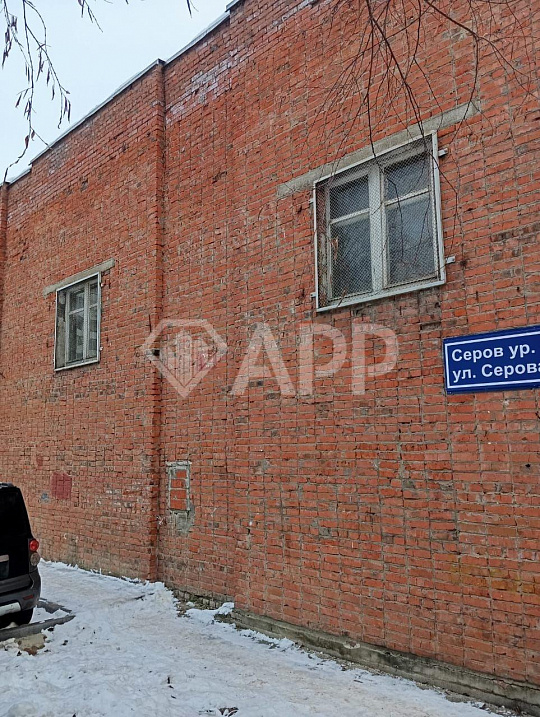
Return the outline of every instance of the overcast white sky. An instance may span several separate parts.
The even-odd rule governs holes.
[[[69,91],[72,104],[71,125],[104,100],[127,80],[158,58],[166,60],[184,46],[223,13],[228,0],[195,0],[196,8],[190,17],[185,0],[129,0],[128,4],[123,0],[89,0],[102,30],[86,18],[82,18],[77,0],[34,0],[46,20],[50,50],[56,68],[62,82]],[[18,93],[25,87],[24,68],[14,49],[0,73],[0,184],[6,168],[22,151],[27,130],[22,108],[14,109]],[[36,98],[34,122],[36,130],[48,144],[69,127],[66,120],[58,130],[59,105],[50,99],[50,91],[43,89]],[[9,171],[8,178],[18,176],[45,146],[39,139],[35,138],[23,160]],[[20,0],[9,0],[10,7],[15,15],[20,7]],[[0,19],[0,36],[3,42],[5,24]]]

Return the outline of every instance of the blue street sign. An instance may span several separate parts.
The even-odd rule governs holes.
[[[461,393],[483,391],[510,390],[540,387],[540,325],[518,329],[514,329],[447,339],[443,339],[443,352],[445,371],[445,385],[447,393]]]

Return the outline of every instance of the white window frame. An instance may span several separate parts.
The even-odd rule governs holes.
[[[320,177],[313,186],[315,273],[316,312],[323,312],[347,306],[375,301],[384,298],[442,285],[446,280],[440,194],[439,153],[437,135],[434,131],[388,148],[359,162],[346,167],[339,171]],[[332,188],[367,175],[369,184],[369,200],[370,226],[374,227],[370,232],[370,242],[372,259],[377,251],[381,258],[380,262],[372,261],[372,290],[368,292],[332,299],[321,305],[319,256],[321,240],[317,224],[318,210],[317,203],[322,184],[332,180]],[[386,236],[386,217],[383,182],[384,178],[381,168],[420,154],[425,151],[426,146],[432,157],[429,188],[432,204],[434,238],[433,243],[435,258],[435,276],[406,283],[385,286],[386,256],[385,246]],[[327,255],[325,284],[328,297],[331,283],[331,248],[329,244],[329,190],[323,188],[327,222],[324,232],[326,239],[325,251]],[[423,139],[424,146],[420,151],[413,146],[419,143]],[[373,242],[373,236],[378,236],[380,240]]]
[[[86,277],[60,287],[56,288],[55,333],[53,363],[55,372],[62,371],[81,366],[97,363],[100,361],[101,353],[101,273],[97,272]],[[85,356],[88,350],[90,305],[89,304],[89,292],[90,284],[97,279],[97,349],[96,356],[89,357],[83,357],[81,361],[68,362],[67,358],[69,349],[69,321],[65,321],[64,332],[64,347],[65,365],[61,366],[56,365],[57,361],[58,323],[59,295],[63,293],[67,293],[69,298],[70,290],[78,286],[84,286],[85,290],[85,295],[83,311],[84,320],[83,337],[83,353]],[[66,316],[69,316],[69,308],[66,300]]]

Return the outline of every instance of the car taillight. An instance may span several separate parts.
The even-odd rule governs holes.
[[[35,539],[31,539],[29,543],[29,549],[31,553],[35,553],[38,551],[39,547],[39,541]]]
[[[36,567],[39,563],[41,559],[41,556],[36,552],[32,552],[30,556],[30,564],[34,567]]]

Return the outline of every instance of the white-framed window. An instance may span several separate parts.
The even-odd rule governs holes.
[[[314,186],[316,252],[317,262],[317,309],[325,310],[407,292],[444,283],[445,277],[441,223],[437,136],[433,133],[380,154],[359,164],[319,180]]]
[[[56,296],[55,368],[59,370],[99,361],[100,324],[101,312],[101,276],[99,273],[90,277],[68,286],[57,289]]]

